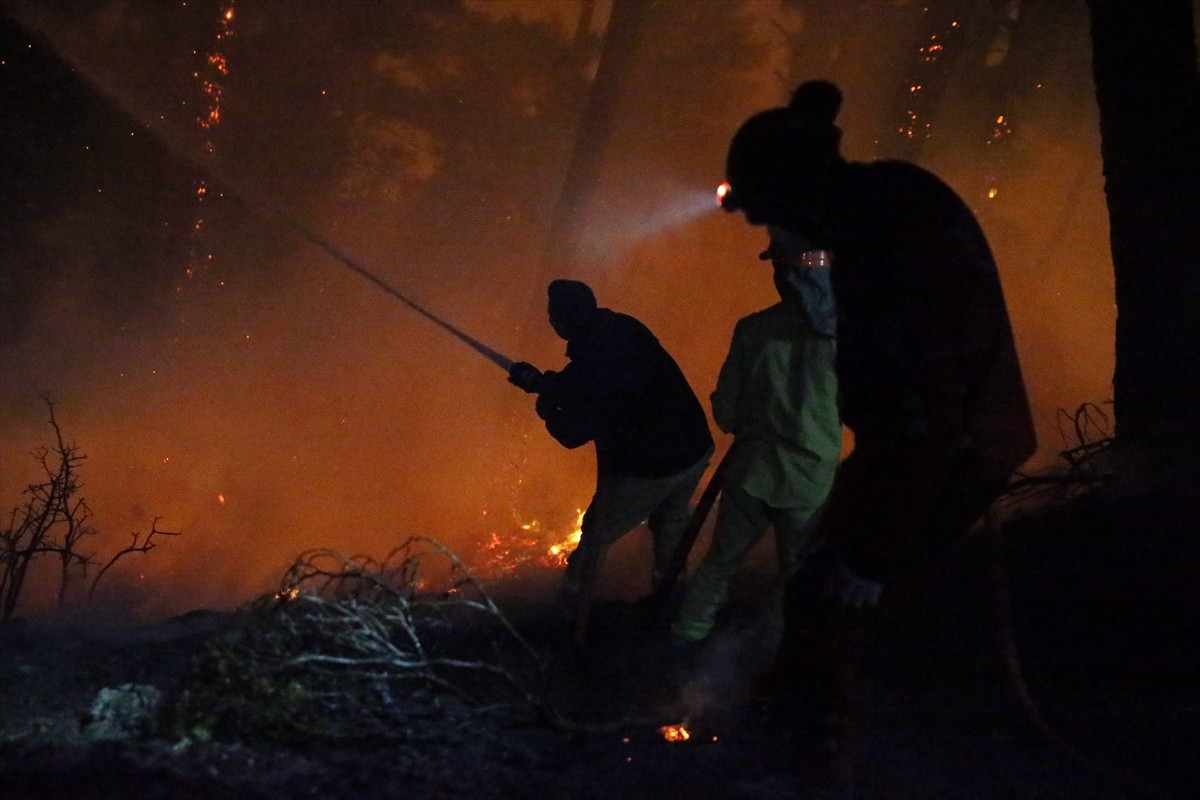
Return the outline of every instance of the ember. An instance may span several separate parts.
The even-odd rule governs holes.
[[[669,742],[681,742],[690,740],[691,734],[684,724],[663,726],[660,731],[664,739]]]
[[[511,573],[523,565],[531,562],[541,567],[555,569],[565,566],[567,558],[580,541],[583,510],[577,509],[572,531],[552,544],[546,545],[546,540],[550,537],[544,531],[541,521],[535,520],[519,524],[519,531],[505,535],[492,530],[482,547],[480,556],[475,560],[474,570],[479,576],[493,577]]]

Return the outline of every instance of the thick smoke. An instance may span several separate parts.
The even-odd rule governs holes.
[[[82,15],[75,4],[34,6],[21,16],[42,59],[61,62],[45,97],[31,77],[11,114],[36,117],[39,102],[69,121],[42,120],[42,143],[14,145],[14,153],[52,152],[56,184],[31,189],[4,255],[15,265],[5,295],[0,394],[0,498],[9,509],[38,468],[25,454],[50,440],[41,390],[52,396],[63,431],[86,453],[84,491],[103,535],[90,545],[101,564],[133,532],[158,527],[184,533],[115,566],[98,589],[96,606],[145,620],[198,607],[230,607],[268,589],[295,555],[312,546],[383,556],[410,534],[430,535],[469,555],[494,533],[513,534],[536,518],[548,542],[569,531],[589,492],[594,468],[590,448],[565,452],[537,425],[530,398],[507,384],[498,368],[226,190],[214,184],[202,239],[191,235],[203,142],[193,135],[192,53],[208,47],[206,19],[220,4],[192,4],[186,13],[165,4],[111,2]],[[347,8],[323,27],[282,5],[246,9],[215,157],[229,172],[425,306],[505,354],[556,369],[563,350],[544,319],[544,287],[552,276],[590,281],[601,303],[648,322],[706,400],[738,317],[775,301],[767,269],[757,258],[766,234],[714,209],[728,136],[750,112],[785,99],[777,22],[812,46],[798,78],[830,76],[846,90],[844,151],[854,160],[886,155],[879,141],[893,128],[897,77],[923,19],[904,4],[880,3],[879,21],[858,20],[853,39],[818,13],[760,4],[706,4],[644,49],[645,93],[623,99],[605,171],[582,226],[591,249],[559,271],[540,251],[573,138],[585,77],[569,98],[552,94],[538,64],[498,37],[492,55],[480,40],[455,51],[401,30],[377,31]],[[1058,50],[1038,62],[1043,89],[1023,93],[1015,108],[993,109],[963,65],[949,78],[935,132],[918,155],[976,207],[996,251],[1039,427],[1043,464],[1061,447],[1055,412],[1109,397],[1115,312],[1083,13],[1047,30]],[[396,121],[435,98],[431,83],[450,84],[470,54],[504,57],[514,121],[502,125],[455,103],[424,121],[458,133],[449,144]],[[635,594],[645,588],[646,538],[639,532],[614,552],[607,591]],[[1014,121],[1016,147],[1007,161],[982,158],[995,113]],[[732,7],[757,46],[717,52],[700,41],[725,42]],[[193,279],[179,280],[190,241],[215,262]],[[463,16],[439,36],[492,30]],[[53,587],[43,580],[27,611],[48,609]],[[568,39],[548,26],[521,33],[549,43]],[[695,77],[701,63],[726,72],[723,84]],[[361,87],[385,83],[392,94],[374,95]],[[5,36],[10,53],[25,33]]]

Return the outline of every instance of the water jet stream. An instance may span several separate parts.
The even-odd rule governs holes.
[[[171,152],[195,168],[206,178],[223,187],[226,194],[260,217],[274,220],[292,231],[309,244],[319,249],[338,263],[360,276],[452,335],[507,372],[514,361],[425,308],[336,247],[327,240],[277,207],[225,175],[214,165],[203,160],[163,123],[159,123],[136,111],[134,102],[117,88],[114,80],[99,80],[95,76],[104,71],[93,64],[85,64],[67,54],[46,28],[35,23],[28,13],[18,13],[15,8],[9,8],[9,17],[27,31],[34,31],[62,62],[70,66],[90,86],[107,99],[134,123],[146,131]]]

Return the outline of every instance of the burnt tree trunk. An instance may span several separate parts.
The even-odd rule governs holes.
[[[524,315],[518,353],[541,368],[561,368],[563,344],[552,332],[546,317],[546,285],[553,278],[580,278],[582,233],[585,214],[597,191],[601,170],[609,153],[619,99],[630,90],[634,79],[632,55],[638,46],[648,3],[644,0],[613,0],[596,74],[577,125],[575,138],[538,265],[540,282],[530,294]],[[506,497],[499,502],[505,508],[545,507],[545,497],[563,494],[571,477],[547,473],[530,480],[528,450],[530,439],[546,439],[540,420],[532,413],[532,403],[510,418],[503,435],[503,449],[509,454],[502,460],[516,472],[511,482],[517,488],[501,490]],[[597,6],[589,0],[583,4],[574,38],[577,61],[567,66],[579,70],[591,54],[590,28]]]
[[[614,0],[598,69],[579,127],[574,149],[557,205],[554,212],[543,258],[543,272],[566,275],[572,271],[580,254],[580,224],[589,201],[595,193],[601,168],[607,155],[620,98],[632,88],[634,79],[632,52],[636,50],[646,9],[645,0]]]
[[[1089,0],[1093,57],[1118,311],[1114,383],[1114,407],[1121,475],[1143,488],[1169,479],[1178,487],[1197,480],[1200,443],[1200,88],[1192,0]]]

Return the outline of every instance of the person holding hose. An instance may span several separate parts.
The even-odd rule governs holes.
[[[575,640],[584,643],[589,609],[608,550],[622,536],[647,520],[653,539],[654,561],[651,584],[656,588],[674,560],[688,522],[692,497],[715,449],[705,412],[674,359],[645,325],[633,317],[598,306],[592,289],[581,281],[558,279],[548,284],[548,311],[550,326],[567,344],[568,364],[560,371],[540,371],[525,361],[513,364],[508,381],[537,397],[535,409],[551,436],[568,449],[594,442],[597,462],[596,489],[583,518],[580,543],[568,558],[560,599],[575,617]]]

